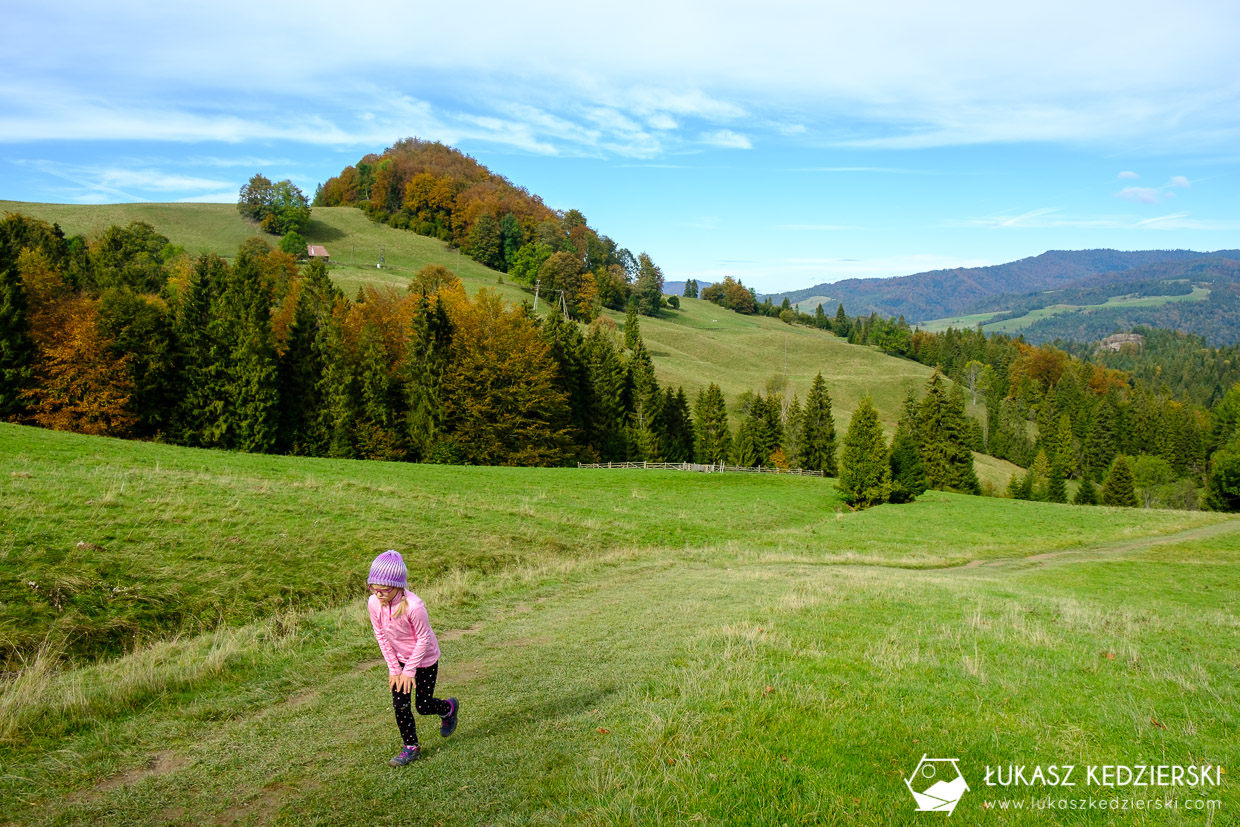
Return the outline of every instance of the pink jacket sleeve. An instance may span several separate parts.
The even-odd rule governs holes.
[[[422,661],[430,647],[433,639],[427,609],[421,600],[411,601],[406,615],[408,619],[416,642],[414,651],[406,662],[404,674],[412,677],[416,668]]]
[[[382,607],[378,598],[372,595],[368,601],[368,610],[375,636],[385,661],[389,667],[389,675],[401,674],[401,670],[398,659],[392,646],[386,637],[380,617]]]

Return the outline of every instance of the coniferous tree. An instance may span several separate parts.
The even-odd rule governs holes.
[[[627,455],[625,431],[625,399],[626,367],[619,353],[610,340],[603,336],[599,329],[593,329],[584,342],[584,357],[590,394],[590,416],[587,426],[588,442],[597,452],[601,461],[623,461]]]
[[[909,502],[924,492],[928,486],[919,443],[916,417],[918,408],[915,393],[910,388],[904,403],[904,412],[897,424],[890,453],[891,477],[891,502],[898,503]]]
[[[825,476],[833,477],[838,475],[836,456],[836,437],[830,396],[820,372],[814,380],[807,398],[802,419],[800,446],[798,452],[800,467],[807,470],[822,471]]]
[[[279,361],[279,379],[281,406],[278,448],[284,452],[300,455],[321,456],[327,453],[327,442],[318,427],[320,409],[323,403],[322,378],[327,366],[321,349],[320,328],[329,317],[336,302],[343,295],[332,283],[321,259],[315,259],[302,272],[298,287],[297,300],[285,350]]]
[[[1087,476],[1082,479],[1077,492],[1072,501],[1074,505],[1097,505],[1099,498],[1098,490],[1096,486],[1090,478]]]
[[[22,396],[32,379],[35,354],[34,342],[30,339],[26,296],[16,262],[16,256],[10,256],[7,250],[0,248],[0,289],[0,420],[18,415],[26,407]]]
[[[845,312],[842,303],[839,304],[831,325],[831,329],[837,337],[849,338],[852,331],[852,325],[851,321]]]
[[[724,398],[718,386],[712,382],[707,388],[699,392],[695,405],[693,421],[695,436],[695,458],[697,462],[705,464],[727,464],[732,450],[732,442]]]
[[[759,439],[755,432],[757,427],[755,420],[745,419],[739,428],[732,446],[733,454],[733,463],[738,466],[745,467],[757,467],[761,462]]]
[[[275,446],[279,404],[277,368],[270,320],[271,294],[254,257],[243,252],[226,278],[211,325],[216,328],[216,340],[225,344],[225,358],[221,389],[227,401],[216,420],[214,431],[218,446],[259,453],[271,451]]]
[[[891,472],[886,442],[877,414],[870,397],[866,396],[860,402],[853,414],[843,442],[840,471],[837,486],[846,502],[857,508],[864,508],[886,502],[890,496]]]
[[[1136,507],[1138,503],[1135,491],[1134,476],[1127,458],[1122,454],[1117,456],[1105,481],[1102,488],[1101,499],[1102,504],[1107,506]]]
[[[228,401],[222,388],[226,343],[219,340],[219,329],[212,324],[214,310],[227,276],[228,265],[216,254],[204,254],[195,261],[184,293],[177,302],[174,320],[174,330],[181,370],[179,378],[180,400],[173,417],[172,433],[174,441],[194,447],[214,447],[221,446],[216,434],[216,425]]]
[[[663,415],[663,430],[661,441],[664,446],[664,457],[667,462],[681,463],[692,461],[694,452],[694,430],[688,402],[683,388],[678,388],[675,394],[668,390]]]
[[[431,461],[443,424],[442,390],[443,379],[450,360],[454,334],[451,322],[438,294],[431,301],[425,294],[421,296],[417,315],[413,319],[404,362],[405,376],[406,412],[405,426],[412,458],[416,461]]]
[[[1117,401],[1114,393],[1110,392],[1103,397],[1094,414],[1093,420],[1087,434],[1084,450],[1084,458],[1088,474],[1096,479],[1101,478],[1112,463],[1119,449],[1119,442]]]
[[[552,312],[546,317],[542,325],[542,335],[549,347],[550,354],[556,365],[557,384],[568,398],[570,413],[570,437],[575,444],[584,445],[592,416],[589,380],[583,354],[584,340],[578,325],[561,314]]]
[[[626,316],[624,326],[624,346],[626,350],[632,351],[636,350],[641,339],[638,319],[637,300],[631,296],[627,305]]]
[[[946,390],[942,373],[936,370],[929,383],[918,413],[918,433],[928,485],[932,488],[974,494],[980,494],[980,486],[974,470],[972,453],[968,446],[967,428],[963,392],[957,384],[952,391]]]
[[[657,462],[662,461],[663,451],[659,436],[664,403],[664,396],[655,377],[653,363],[640,338],[628,365],[628,384],[631,389],[631,408],[629,412],[628,441],[633,460]]]
[[[1067,503],[1066,472],[1064,466],[1059,462],[1051,463],[1046,495],[1046,501],[1054,503]]]
[[[1230,512],[1240,511],[1240,427],[1233,437],[1211,456],[1206,481],[1205,507],[1215,511]]]

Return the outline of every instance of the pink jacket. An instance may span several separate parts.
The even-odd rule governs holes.
[[[437,639],[430,625],[428,613],[424,602],[413,592],[405,590],[404,597],[409,605],[400,617],[392,617],[398,600],[385,605],[373,593],[368,599],[368,610],[376,638],[391,675],[403,674],[412,677],[416,667],[429,667],[439,660],[440,652]]]

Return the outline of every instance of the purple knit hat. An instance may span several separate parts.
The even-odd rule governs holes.
[[[371,566],[368,579],[368,584],[384,585],[405,588],[407,583],[407,569],[400,554],[394,550],[389,550],[376,557]]]

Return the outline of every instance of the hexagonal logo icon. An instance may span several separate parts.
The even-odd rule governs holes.
[[[925,753],[911,777],[905,778],[905,783],[917,803],[917,812],[945,812],[950,815],[965,791],[970,789],[961,772],[956,758],[931,758]]]

